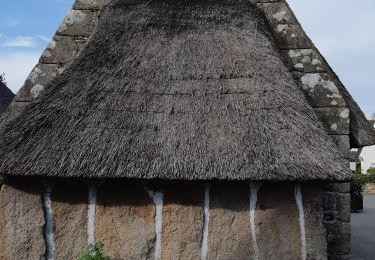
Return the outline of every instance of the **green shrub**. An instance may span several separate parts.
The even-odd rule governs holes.
[[[351,197],[358,197],[362,196],[362,192],[364,191],[365,187],[365,185],[369,182],[369,177],[368,175],[358,174],[354,174],[351,183],[351,189],[350,191]]]
[[[101,243],[97,243],[94,245],[89,245],[84,255],[80,257],[80,260],[109,260],[109,257],[107,257],[103,256],[103,244]]]
[[[373,183],[375,182],[375,168],[373,167],[372,167],[367,170],[367,174],[370,176],[371,180],[372,184]]]

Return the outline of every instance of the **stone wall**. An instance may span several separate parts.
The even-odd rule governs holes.
[[[33,69],[18,93],[10,107],[10,112],[12,117],[17,116],[33,99],[37,98],[40,94],[55,77],[66,69],[80,53],[85,46],[88,39],[92,33],[100,17],[100,12],[110,0],[76,0],[72,8],[68,13],[58,28],[52,40],[42,54],[38,63]]]
[[[373,183],[369,183],[371,184],[367,184],[363,193],[366,195],[375,195],[375,184]]]
[[[96,183],[96,198],[93,233],[96,241],[104,243],[104,253],[114,259],[155,259],[158,238],[160,240],[159,259],[201,259],[205,235],[207,246],[205,259],[256,259],[255,254],[260,259],[299,259],[305,256],[308,259],[327,259],[323,214],[322,185],[314,184],[302,184],[302,214],[297,205],[295,184],[285,183],[271,183],[263,184],[258,191],[253,223],[250,216],[251,189],[248,182],[211,182],[207,198],[204,182],[174,181],[156,183],[126,180],[107,180]],[[44,193],[42,182],[34,179],[20,177],[7,179],[0,195],[0,233],[2,237],[0,245],[2,259],[43,259],[46,251],[46,205],[42,205]],[[55,245],[50,250],[54,259],[77,259],[84,251],[88,243],[88,191],[88,184],[81,180],[60,180],[53,181],[48,187],[51,200],[53,231],[49,238],[50,245]],[[161,215],[158,215],[152,193],[156,191],[163,193]],[[207,223],[207,232],[203,229]],[[157,228],[159,222],[161,229]]]
[[[291,72],[298,85],[302,88],[305,93],[306,97],[325,127],[327,132],[342,152],[342,156],[348,160],[348,166],[349,168],[350,146],[349,132],[350,116],[349,108],[340,90],[340,82],[318,50],[306,34],[289,6],[285,0],[256,0],[258,7],[264,11],[274,36],[276,46],[279,50],[285,65]],[[329,259],[350,259],[350,188],[349,184],[332,184],[326,185],[324,195],[324,221],[327,232],[328,252]]]

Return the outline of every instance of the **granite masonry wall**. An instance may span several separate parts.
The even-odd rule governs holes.
[[[328,133],[341,151],[344,158],[347,158],[349,167],[350,146],[349,131],[349,108],[340,91],[340,83],[323,57],[306,34],[289,6],[285,0],[256,0],[258,7],[262,9],[268,20],[274,36],[276,46],[279,50],[284,63],[291,72],[298,85],[303,89],[310,104],[314,109],[316,113],[323,123]],[[350,223],[350,185],[347,183],[340,184],[326,184],[324,191],[324,222],[326,230],[326,236],[328,244],[328,259],[350,259],[350,236],[351,232]]]
[[[256,184],[257,191],[253,190],[249,182],[215,182],[207,183],[187,181],[174,181],[154,183],[141,181],[123,180],[102,181],[89,184],[83,180],[55,180],[43,189],[43,181],[36,178],[8,177],[0,193],[0,259],[78,259],[88,244],[96,241],[104,244],[104,254],[113,259],[286,259],[327,259],[326,250],[325,229],[323,225],[322,190],[321,184],[312,184],[270,183]],[[95,201],[89,193],[89,186],[94,188]]]

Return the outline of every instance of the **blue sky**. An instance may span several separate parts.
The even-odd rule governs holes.
[[[312,1],[300,0],[288,0],[291,6],[310,37],[340,77],[352,95],[368,116],[375,113],[375,67],[374,63],[375,52],[375,0],[346,0],[344,5],[342,0],[316,0]],[[0,73],[5,72],[9,87],[16,93],[34,65],[36,64],[42,52],[66,13],[73,4],[73,0],[1,0],[0,19]]]

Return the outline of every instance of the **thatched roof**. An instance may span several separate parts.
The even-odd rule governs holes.
[[[14,97],[14,95],[12,91],[2,82],[0,82],[0,117],[6,110],[9,105],[12,101]]]
[[[201,0],[163,0],[135,2],[115,0],[103,12],[101,21],[86,48],[70,67],[50,84],[45,93],[16,120],[12,121],[1,129],[0,152],[1,164],[0,173],[11,175],[34,175],[68,177],[109,177],[178,179],[283,180],[301,181],[320,180],[346,180],[351,177],[349,169],[308,103],[302,91],[297,85],[282,62],[271,37],[263,15],[256,6],[244,0],[205,1]]]

